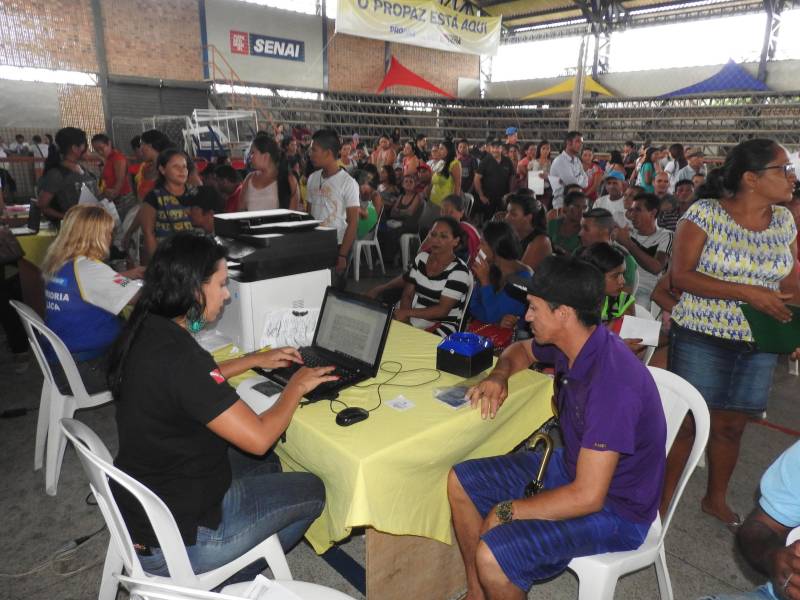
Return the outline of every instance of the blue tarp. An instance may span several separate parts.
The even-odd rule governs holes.
[[[661,98],[726,91],[768,91],[769,89],[764,83],[752,76],[744,69],[730,60],[719,72],[705,80],[684,88],[679,89],[662,95]]]

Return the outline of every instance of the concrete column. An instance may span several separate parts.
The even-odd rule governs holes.
[[[108,83],[108,66],[107,55],[104,36],[104,25],[101,0],[91,0],[91,5],[93,20],[93,29],[97,63],[98,63],[98,82],[100,86],[104,114],[106,133],[109,137],[113,137],[112,126],[112,117],[109,98]]]
[[[774,58],[777,45],[777,40],[780,29],[781,15],[784,4],[784,0],[763,0],[765,10],[767,17],[765,26],[764,39],[759,64],[757,77],[760,81],[765,82],[767,73],[766,72],[767,62]]]
[[[572,95],[572,101],[569,122],[569,130],[575,130],[579,128],[584,88],[584,67],[586,60],[588,49],[588,35],[584,35],[581,42],[576,73],[575,85]]]
[[[318,0],[318,10],[321,17],[322,24],[323,66],[323,79],[322,86],[324,90],[327,90],[329,86],[329,72],[328,49],[328,35],[326,9],[326,0]]]

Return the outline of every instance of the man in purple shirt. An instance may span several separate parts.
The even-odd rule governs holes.
[[[461,463],[453,468],[448,479],[448,492],[456,535],[467,572],[468,600],[524,599],[532,583],[560,574],[574,557],[639,548],[657,514],[664,476],[666,425],[658,390],[647,369],[618,337],[599,324],[605,277],[596,268],[575,257],[552,257],[545,258],[531,280],[513,283],[528,296],[527,318],[534,338],[513,344],[504,352],[491,374],[468,393],[474,407],[479,405],[483,417],[494,417],[507,395],[508,377],[538,361],[555,366],[555,399],[564,445],[553,453],[544,478],[544,490],[527,498],[524,490],[537,473],[542,455],[527,451]]]

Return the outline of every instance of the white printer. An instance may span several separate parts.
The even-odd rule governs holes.
[[[321,307],[326,287],[331,283],[330,270],[335,264],[338,253],[336,230],[319,226],[319,222],[306,213],[280,209],[215,215],[215,232],[220,242],[228,248],[230,300],[226,304],[220,318],[213,326],[216,333],[231,341],[243,351],[249,352],[259,348],[267,314],[278,311],[316,309]]]

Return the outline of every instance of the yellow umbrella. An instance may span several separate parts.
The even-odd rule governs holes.
[[[550,97],[563,94],[571,94],[576,84],[576,77],[572,76],[557,84],[551,87],[541,91],[532,93],[521,99],[530,99],[546,97]],[[598,83],[587,74],[584,78],[584,92],[595,92],[607,96],[614,96],[611,92]]]

